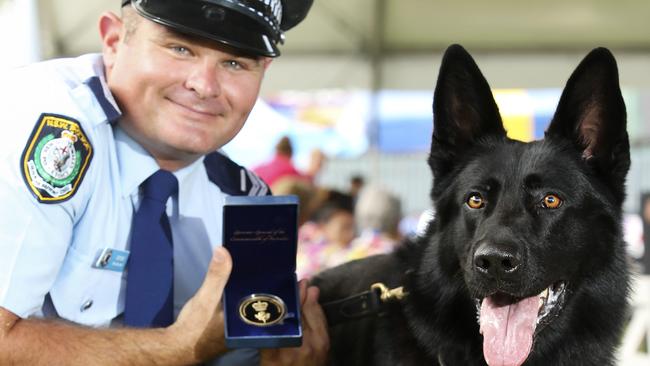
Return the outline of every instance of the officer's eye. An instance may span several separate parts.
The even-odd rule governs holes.
[[[466,202],[466,203],[469,208],[476,209],[480,209],[484,207],[485,205],[485,201],[481,194],[477,192],[472,192],[469,196]]]
[[[556,209],[560,207],[562,205],[563,201],[558,195],[550,193],[545,196],[544,197],[541,202],[542,207],[550,209]]]
[[[243,63],[236,60],[228,60],[224,62],[224,65],[228,68],[232,69],[237,70],[245,69],[245,65]]]
[[[171,50],[180,55],[187,56],[192,54],[190,50],[187,47],[175,45],[170,47]]]

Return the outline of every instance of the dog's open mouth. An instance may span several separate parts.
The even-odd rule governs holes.
[[[485,359],[489,366],[519,366],[526,360],[532,348],[534,336],[559,313],[563,305],[566,286],[565,282],[560,281],[550,286],[539,294],[525,298],[517,298],[501,292],[496,293],[481,300],[477,300],[477,305],[479,316],[480,331],[484,338],[483,349]]]

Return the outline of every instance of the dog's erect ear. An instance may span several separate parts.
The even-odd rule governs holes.
[[[488,135],[506,135],[497,106],[487,82],[473,59],[461,45],[452,45],[446,51],[442,61],[433,100],[434,126],[432,140],[431,153],[429,160],[435,178],[441,177],[451,169],[457,155],[479,138]]]
[[[560,99],[556,112],[546,134],[546,139],[561,138],[569,139],[582,154],[583,159],[587,160],[608,183],[621,203],[624,198],[624,182],[630,164],[629,143],[626,128],[626,109],[620,88],[616,62],[610,51],[604,48],[597,48],[590,52],[578,66],[569,79]]]

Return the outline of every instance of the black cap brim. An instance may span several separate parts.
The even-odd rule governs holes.
[[[268,29],[252,18],[226,7],[197,1],[184,1],[182,6],[178,6],[178,0],[158,0],[156,1],[148,1],[144,7],[137,1],[131,3],[139,14],[148,19],[171,28],[179,32],[198,36],[222,43],[249,54],[268,57],[279,57],[280,52]]]

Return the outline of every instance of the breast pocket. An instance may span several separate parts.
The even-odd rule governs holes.
[[[124,272],[118,272],[92,267],[93,263],[97,260],[99,253],[82,253],[72,247],[69,251],[55,283],[50,292],[53,304],[60,317],[76,323],[91,326],[108,326],[112,319],[123,312],[124,305],[121,295]]]

